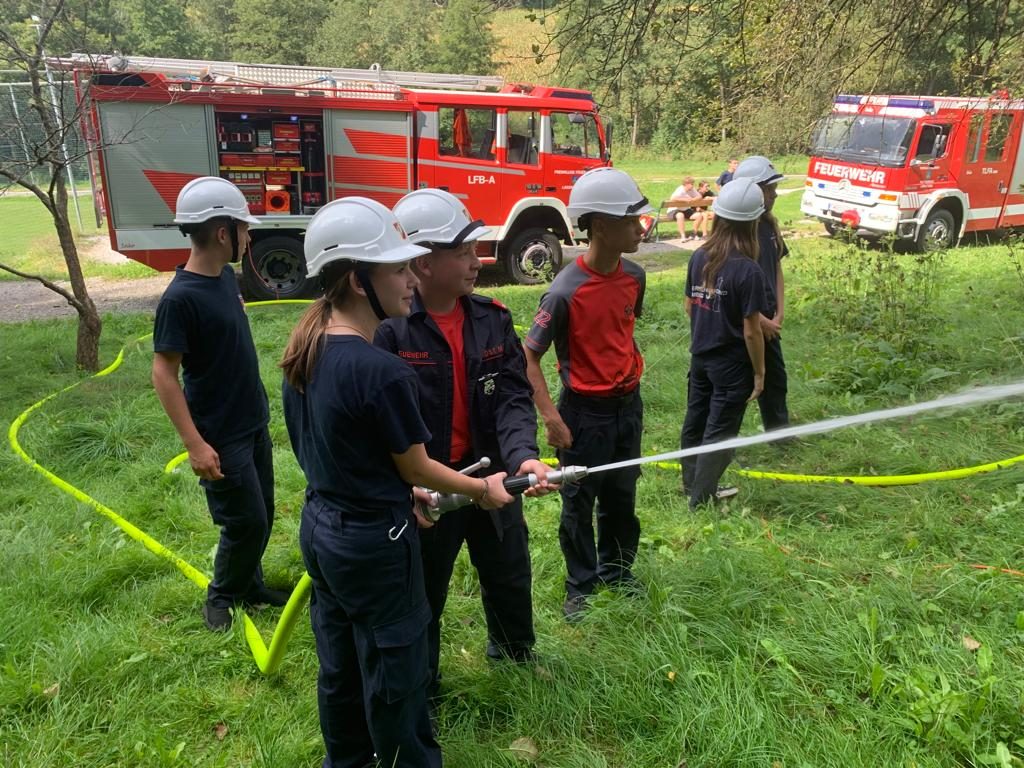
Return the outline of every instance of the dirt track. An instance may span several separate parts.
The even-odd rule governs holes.
[[[162,293],[174,273],[154,273],[153,277],[127,279],[92,278],[87,281],[90,294],[100,313],[153,312]],[[0,284],[0,323],[13,323],[54,318],[76,318],[76,312],[62,297],[34,281],[14,281],[2,280]],[[110,252],[105,240],[83,252],[83,258],[110,263],[124,262],[124,256]],[[675,241],[642,244],[638,260],[643,263],[643,255],[667,251],[680,247]],[[488,269],[482,277],[482,286],[495,284],[491,281],[501,274],[497,270]],[[566,248],[566,259],[573,258],[580,249]],[[646,265],[652,271],[665,268],[663,264]],[[61,282],[62,286],[70,288],[66,283]]]

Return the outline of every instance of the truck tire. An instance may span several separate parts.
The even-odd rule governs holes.
[[[921,252],[945,249],[953,247],[956,241],[955,222],[952,214],[947,210],[939,208],[932,210],[919,230],[914,245],[914,250]]]
[[[829,236],[834,236],[838,230],[839,226],[836,222],[828,221],[823,221],[823,225]]]
[[[309,298],[316,295],[319,290],[317,281],[308,279],[306,275],[305,259],[301,241],[295,238],[283,236],[273,236],[258,240],[252,247],[250,256],[243,257],[243,288],[247,299],[259,300]]]
[[[542,228],[530,228],[524,230],[514,237],[503,251],[502,262],[509,279],[515,283],[523,285],[539,284],[551,279],[560,269],[562,262],[562,248],[559,239],[551,232]]]

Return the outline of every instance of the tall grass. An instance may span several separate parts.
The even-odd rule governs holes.
[[[457,563],[443,633],[444,698],[438,720],[448,766],[466,767],[522,765],[511,745],[528,738],[547,768],[1017,765],[1024,754],[1020,709],[1024,688],[1024,624],[1020,578],[969,564],[1020,568],[1024,530],[1024,472],[1016,468],[968,480],[902,488],[787,485],[738,479],[742,494],[723,509],[688,512],[675,472],[647,468],[638,488],[643,537],[636,571],[646,588],[637,596],[601,592],[583,623],[568,627],[560,617],[564,568],[557,541],[558,499],[528,501],[539,661],[534,667],[493,666],[484,659],[485,629],[475,575],[464,552]],[[238,632],[218,637],[202,628],[199,590],[87,509],[66,498],[5,451],[0,454],[0,695],[0,756],[10,766],[317,766],[322,755],[315,705],[316,660],[309,626],[300,625],[279,676],[260,677]],[[972,384],[1020,377],[1020,288],[1003,246],[964,248],[936,264],[928,322],[907,317],[907,332],[932,341],[945,378],[904,378],[905,392],[839,388],[830,373],[850,364],[852,334],[873,339],[873,328],[839,328],[822,305],[840,289],[825,282],[826,265],[849,256],[840,245],[821,239],[797,240],[786,266],[789,304],[784,334],[794,419],[804,422],[932,396]],[[216,535],[193,477],[160,471],[180,447],[148,384],[149,350],[132,348],[122,371],[74,390],[44,407],[21,432],[29,453],[209,572]],[[820,436],[783,449],[762,445],[737,457],[745,465],[801,472],[890,474],[978,463],[1024,451],[1023,405],[1009,403]],[[688,329],[682,311],[682,267],[649,275],[649,293],[637,335],[646,355],[644,452],[668,451],[677,444],[686,386]],[[296,543],[303,484],[282,428],[276,359],[301,308],[254,309],[251,316],[271,406],[279,504],[265,566],[271,584],[292,584],[303,571]],[[72,324],[55,322],[0,327],[1,414],[6,423],[32,401],[74,380]],[[105,352],[149,329],[146,316],[108,317]],[[541,288],[490,288],[523,323],[533,313]],[[264,612],[255,621],[269,634],[277,615]],[[760,428],[751,410],[744,431]]]

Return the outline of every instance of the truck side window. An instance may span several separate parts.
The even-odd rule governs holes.
[[[984,114],[978,113],[971,117],[967,148],[967,163],[976,163],[979,159],[984,120]]]
[[[600,158],[602,153],[595,123],[592,115],[577,112],[571,113],[559,113],[551,112],[552,144],[552,153],[558,155],[568,155],[589,158]]]
[[[510,109],[507,114],[508,120],[508,134],[507,162],[511,164],[537,165],[539,161],[539,140],[540,118],[539,114],[535,112],[515,111]]]
[[[1000,162],[1003,158],[1005,145],[1012,125],[1013,115],[1007,114],[995,114],[991,114],[985,152],[985,162]]]
[[[950,129],[950,125],[942,125],[926,124],[922,128],[914,158],[916,160],[928,160],[944,157]]]
[[[495,160],[494,149],[496,114],[494,109],[474,109],[459,107],[442,107],[438,109],[439,121],[439,155],[491,161]]]

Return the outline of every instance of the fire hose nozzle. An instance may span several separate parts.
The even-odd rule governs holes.
[[[446,512],[472,504],[473,500],[469,497],[461,494],[442,494],[435,492],[431,492],[431,498],[430,506],[426,511],[426,517],[435,523]],[[568,466],[548,473],[547,480],[550,484],[575,484],[586,478],[589,468],[581,466]],[[540,481],[536,474],[531,473],[523,476],[508,477],[502,482],[506,492],[512,494],[519,494],[536,485]]]

